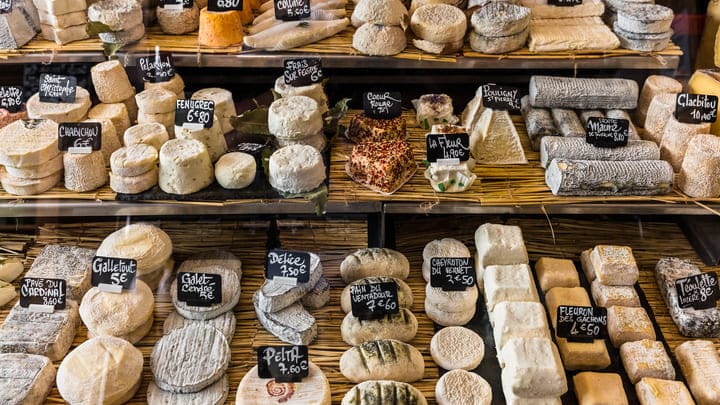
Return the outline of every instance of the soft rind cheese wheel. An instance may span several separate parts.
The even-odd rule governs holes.
[[[217,116],[213,115],[213,123],[211,128],[202,127],[198,129],[183,127],[175,127],[175,135],[177,139],[194,140],[202,142],[206,147],[210,156],[211,161],[215,162],[224,154],[227,152],[227,145],[220,121]]]
[[[146,114],[159,114],[163,113],[174,112],[176,108],[176,102],[178,98],[176,94],[164,88],[157,87],[148,89],[147,89],[135,95],[135,99],[138,106],[138,110]]]
[[[8,166],[19,167],[37,166],[48,161],[57,155],[58,151],[58,143],[57,138],[58,124],[50,120],[34,121],[28,121],[20,120],[12,123],[0,130],[0,164]]]
[[[425,40],[437,43],[450,43],[462,40],[467,29],[467,19],[464,13],[458,8],[454,6],[446,4],[427,4],[417,9],[414,13],[411,19],[411,28],[416,35]]]
[[[165,143],[160,151],[160,162],[159,185],[161,189],[167,193],[176,194],[189,194],[199,191],[213,183],[214,177],[213,165],[207,148],[202,142],[192,139],[174,139]]]
[[[321,131],[323,126],[322,119],[317,102],[312,98],[305,96],[292,96],[280,98],[274,101],[270,106],[268,113],[268,126],[270,133],[276,136],[284,138],[303,138],[317,133]]]
[[[308,376],[298,383],[281,383],[269,378],[260,378],[258,374],[258,366],[251,368],[241,381],[238,387],[235,405],[271,405],[292,404],[315,405],[331,405],[331,394],[329,382],[319,367],[310,361],[308,365],[309,371]]]
[[[130,194],[138,194],[155,186],[158,182],[158,176],[159,170],[156,166],[149,171],[138,176],[128,177],[120,176],[113,173],[109,173],[110,179],[110,188],[117,193]]]
[[[109,104],[101,103],[94,106],[88,113],[88,118],[93,119],[109,119],[115,127],[116,137],[118,133],[124,133],[125,130],[130,127],[130,120],[129,115],[124,103],[113,103]]]
[[[200,12],[198,39],[198,43],[203,46],[212,47],[220,47],[220,48],[242,43],[243,38],[242,21],[242,13],[234,10],[221,12],[209,11],[204,7]]]
[[[137,275],[144,275],[161,267],[171,256],[173,247],[172,242],[168,234],[161,229],[151,224],[138,223],[128,225],[108,235],[102,242],[97,251],[98,256],[114,257],[134,259],[137,261]]]
[[[492,389],[489,383],[479,375],[465,370],[453,370],[444,374],[437,380],[435,391],[436,399],[439,404],[467,404],[471,403],[477,405],[490,405],[492,401]]]
[[[290,193],[300,193],[310,191],[320,186],[326,177],[325,166],[319,151],[312,146],[304,145],[292,145],[280,149],[273,153],[269,160],[269,181],[272,186],[280,191]]]
[[[146,90],[152,88],[160,87],[170,91],[176,94],[182,92],[184,89],[184,82],[181,76],[176,72],[171,79],[167,81],[163,82],[144,82],[144,89]]]
[[[281,76],[276,79],[274,87],[274,91],[281,95],[282,97],[286,97],[298,95],[306,96],[314,99],[317,102],[321,115],[328,111],[328,98],[324,90],[322,83],[317,83],[306,86],[295,87],[285,83],[284,76]]]
[[[125,70],[118,60],[111,60],[97,64],[91,68],[91,76],[94,88],[97,95],[101,102],[106,103],[118,103],[123,102],[134,95],[135,91],[130,82],[127,74]]]
[[[61,396],[68,402],[77,404],[84,403],[122,404],[130,400],[140,386],[143,364],[143,354],[131,344],[124,340],[108,336],[103,336],[88,340],[80,345],[67,355],[60,365],[57,374],[57,386]]]
[[[221,278],[221,302],[207,306],[194,306],[180,300],[178,296],[178,279],[174,280],[170,288],[172,302],[177,312],[188,319],[203,320],[211,319],[219,316],[235,307],[239,300],[241,292],[240,278],[234,270],[218,265],[210,265],[196,267],[192,269],[183,270],[183,272],[192,273],[199,273],[218,274]]]
[[[403,51],[407,45],[407,39],[404,30],[398,26],[384,26],[371,24],[367,23],[359,27],[353,35],[353,39],[352,44],[353,48],[364,54],[372,56],[388,56],[397,54]]]
[[[40,101],[39,93],[36,93],[28,99],[26,106],[28,117],[34,119],[43,119],[52,120],[59,123],[66,122],[77,122],[82,120],[86,115],[91,106],[91,101],[89,92],[84,88],[77,86],[76,91],[76,98],[74,102],[70,103],[50,103]]]
[[[85,154],[65,153],[63,158],[64,170],[64,184],[66,189],[73,191],[82,192],[94,190],[106,184],[108,180],[108,173],[107,175],[105,160],[101,151],[95,151]]]
[[[55,157],[44,163],[34,166],[29,166],[20,168],[9,166],[5,166],[5,169],[9,175],[20,178],[31,179],[38,179],[49,176],[59,171],[63,170],[63,153],[58,153]]]
[[[140,328],[152,319],[155,301],[152,291],[147,284],[137,279],[135,288],[130,290],[123,290],[120,294],[101,291],[98,287],[93,287],[84,295],[79,308],[81,318],[84,324],[97,335],[105,335],[119,337],[126,335]]]
[[[235,152],[222,155],[215,165],[215,178],[222,187],[228,189],[241,189],[247,187],[254,181],[257,167],[255,159],[252,155],[240,152]]]
[[[149,171],[155,167],[158,159],[158,153],[156,149],[150,145],[140,144],[128,146],[119,149],[113,153],[110,160],[111,171],[118,176],[132,177],[141,175]]]
[[[196,405],[221,405],[225,403],[229,392],[229,382],[226,374],[218,381],[206,388],[198,392],[185,394],[166,391],[159,388],[155,383],[151,382],[148,387],[147,394],[148,405],[169,405],[173,404]]]
[[[146,144],[152,146],[159,151],[163,144],[169,140],[169,136],[166,127],[160,123],[154,122],[148,122],[132,126],[126,130],[123,137],[125,146],[129,146],[137,144]]]

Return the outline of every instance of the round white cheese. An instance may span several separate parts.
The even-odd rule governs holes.
[[[36,166],[29,166],[22,168],[18,168],[10,166],[4,166],[8,174],[14,177],[29,179],[37,179],[49,176],[63,169],[63,153],[58,153],[55,157],[44,163]]]
[[[215,178],[222,187],[228,189],[241,189],[247,187],[254,181],[256,173],[256,162],[254,156],[241,152],[234,152],[223,155],[215,164]]]
[[[84,88],[77,86],[76,91],[76,98],[74,102],[70,103],[58,103],[40,102],[39,93],[36,93],[27,100],[26,107],[29,118],[38,119],[45,119],[52,120],[59,123],[81,121],[86,115],[91,106],[91,101],[89,92]]]
[[[105,166],[105,160],[101,151],[94,151],[87,154],[64,153],[63,159],[64,169],[64,184],[66,189],[73,191],[82,192],[94,190],[106,184],[108,180],[108,175]]]
[[[269,181],[272,186],[280,191],[290,193],[300,193],[310,191],[320,186],[326,178],[325,167],[322,157],[319,151],[312,146],[304,145],[292,145],[277,150],[271,156],[269,160]]]
[[[91,76],[94,88],[97,95],[101,102],[106,103],[120,103],[136,94],[125,70],[118,60],[110,60],[97,64],[91,68]]]
[[[155,270],[161,266],[170,258],[173,248],[172,242],[168,234],[154,225],[142,223],[128,225],[108,235],[100,245],[96,255],[101,256],[133,259],[137,260],[137,272],[139,276]]]
[[[0,179],[3,188],[7,193],[15,195],[34,195],[42,193],[54,187],[62,178],[63,176],[62,169],[48,176],[36,179],[30,179],[18,178],[10,175],[4,171],[0,175]]]
[[[131,127],[126,130],[123,137],[125,146],[128,146],[136,144],[145,144],[153,146],[157,150],[159,151],[163,144],[169,140],[169,136],[165,126],[156,122],[150,122],[148,123],[138,124]]]
[[[134,96],[139,110],[139,111],[146,114],[158,114],[174,112],[176,108],[176,102],[178,98],[176,94],[162,87],[155,87],[144,90]]]
[[[129,334],[147,323],[149,319],[152,319],[155,300],[151,290],[142,280],[136,280],[135,288],[130,290],[123,289],[121,294],[101,291],[98,287],[93,287],[84,295],[80,305],[80,316],[84,324],[97,335],[106,335],[118,337]]]
[[[106,167],[108,164],[112,153],[121,147],[121,145],[116,128],[110,119],[104,118],[100,118],[98,119],[87,119],[82,122],[97,122],[101,124],[101,151],[103,155]]]
[[[157,167],[153,167],[152,169],[138,176],[126,177],[117,175],[113,173],[109,173],[110,179],[110,188],[117,193],[132,194],[138,194],[155,186],[158,182],[159,169]]]
[[[177,139],[193,139],[202,142],[206,147],[212,161],[215,162],[227,151],[227,145],[220,121],[216,115],[214,115],[212,127],[208,128],[203,127],[199,129],[175,126],[175,135]]]
[[[176,194],[189,194],[199,191],[212,184],[214,177],[213,165],[207,148],[202,142],[191,139],[174,139],[165,143],[160,151],[160,161],[159,184],[160,188],[167,193]]]
[[[112,172],[119,176],[130,177],[139,176],[155,168],[158,158],[158,152],[153,146],[142,144],[137,144],[120,148],[111,155],[110,164]]]
[[[427,4],[418,8],[413,14],[411,18],[411,29],[417,36],[425,40],[437,43],[450,43],[462,40],[467,29],[467,18],[462,10],[452,5],[446,4]]]
[[[230,117],[237,116],[237,111],[230,91],[220,88],[207,88],[199,90],[192,94],[191,99],[208,100],[214,101],[215,115],[220,119],[223,132],[225,134],[230,132],[234,129],[230,122]]]
[[[124,133],[125,130],[130,127],[130,118],[127,109],[123,103],[115,103],[109,104],[101,103],[93,107],[88,113],[88,118],[93,119],[109,119],[113,124],[117,133]]]
[[[24,167],[35,166],[46,163],[58,154],[58,125],[54,122],[49,120],[35,121],[18,120],[0,129],[0,164],[15,167]]]
[[[314,99],[317,102],[321,115],[328,111],[328,98],[324,90],[322,83],[317,83],[306,86],[300,86],[296,87],[286,84],[285,85],[284,76],[281,76],[275,80],[274,91],[281,95],[283,97],[287,97],[299,95],[306,96]]]
[[[159,24],[163,32],[167,34],[174,34],[176,35],[188,33],[197,30],[199,26],[199,18],[200,12],[197,5],[194,1],[191,8],[187,8],[183,7],[178,9],[172,9],[158,6],[156,10],[156,16]]]
[[[318,107],[318,103],[312,98],[305,96],[289,96],[291,97],[282,98],[275,100],[270,106],[268,112],[268,125],[270,133],[276,136],[286,138],[303,138],[317,133],[321,131],[323,127],[322,117]]]
[[[490,405],[492,401],[492,389],[489,383],[478,374],[462,370],[453,370],[444,374],[437,380],[435,391],[436,399],[439,404],[461,404]]]
[[[331,394],[329,382],[319,367],[310,361],[308,365],[309,371],[308,376],[298,383],[280,383],[271,378],[260,378],[258,374],[258,366],[251,368],[243,378],[238,386],[235,405],[271,405],[294,404],[319,405],[331,405]]]
[[[148,405],[174,405],[178,404],[187,405],[220,405],[225,403],[229,392],[229,382],[226,374],[220,380],[199,392],[186,394],[169,392],[161,389],[153,382],[148,385],[147,398]]]

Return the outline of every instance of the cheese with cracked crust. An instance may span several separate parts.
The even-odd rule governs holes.
[[[313,147],[308,145],[291,145],[275,151],[270,157],[269,162],[269,182],[276,189],[282,192],[291,193],[301,193],[310,191],[320,186],[326,178],[326,174],[325,165],[319,151]]]
[[[94,88],[101,102],[106,103],[120,103],[133,96],[135,92],[123,67],[118,60],[109,60],[111,61],[102,62],[96,65],[91,68],[91,76]]]
[[[207,148],[202,142],[192,139],[174,139],[165,143],[160,151],[160,161],[159,184],[161,189],[167,193],[176,194],[189,194],[199,191],[213,183],[214,179],[214,172],[212,162]]]
[[[8,125],[0,130],[0,164],[8,166],[21,167],[36,166],[47,162],[58,155],[58,143],[57,138],[58,124],[50,120],[33,121],[18,120]]]
[[[153,88],[146,89],[135,95],[135,100],[139,110],[146,114],[159,114],[171,112],[174,112],[176,108],[177,95],[171,91],[160,87],[155,87]]]

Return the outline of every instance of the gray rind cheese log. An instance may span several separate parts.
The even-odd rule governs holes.
[[[586,127],[589,120],[591,118],[595,117],[600,118],[604,118],[605,116],[601,111],[597,110],[579,110],[578,115],[582,123],[582,125]]]
[[[341,334],[343,341],[350,345],[354,346],[371,340],[390,339],[406,342],[410,342],[416,336],[418,327],[418,322],[412,311],[406,308],[401,308],[397,314],[388,314],[379,319],[362,320],[354,316],[351,312],[346,315],[341,324]]]
[[[542,137],[547,136],[559,136],[560,134],[557,128],[554,124],[552,116],[548,109],[536,108],[532,107],[529,101],[529,96],[525,95],[521,100],[521,113],[524,119],[527,133],[531,143],[532,148],[535,152],[539,150]]]
[[[227,374],[218,381],[206,388],[198,392],[185,394],[168,392],[161,389],[153,382],[149,383],[147,394],[148,405],[175,405],[179,404],[186,405],[220,405],[225,403],[229,392],[229,384]]]
[[[627,145],[623,147],[613,148],[601,148],[588,143],[582,138],[546,137],[541,140],[540,157],[540,163],[543,168],[547,168],[550,162],[554,159],[585,160],[622,161],[660,160],[660,149],[653,141],[628,141]]]
[[[532,76],[529,85],[529,94],[530,102],[533,107],[583,109],[634,109],[637,105],[639,89],[637,83],[632,80],[612,78],[579,78],[544,76]]]
[[[298,283],[294,286],[272,279],[273,280],[266,279],[258,291],[256,306],[261,312],[276,312],[285,308],[296,302],[306,295],[317,283],[323,275],[323,269],[318,255],[309,252],[310,258],[309,280],[305,283]]]
[[[4,405],[40,405],[44,403],[55,382],[56,370],[49,358],[44,356],[21,353],[0,354],[0,403]]]
[[[546,182],[554,195],[595,196],[646,195],[654,195],[665,194],[671,191],[674,177],[672,166],[667,162],[661,160],[643,161],[609,161],[554,159],[549,165],[546,171]]]
[[[552,108],[551,112],[555,125],[559,130],[563,137],[584,137],[586,133],[584,125],[573,109]]]
[[[14,0],[12,4],[12,12],[0,15],[0,49],[16,49],[21,47],[30,41],[40,29],[39,18],[37,10],[30,0]]]
[[[236,329],[236,318],[234,312],[229,311],[217,317],[207,320],[194,320],[185,318],[177,312],[173,311],[168,315],[163,324],[163,334],[168,334],[173,330],[183,328],[193,324],[207,324],[221,331],[230,344]]]
[[[33,312],[28,309],[20,307],[18,303],[13,307],[0,328],[0,353],[23,353],[43,355],[54,361],[60,361],[68,351],[74,339],[80,321],[78,305],[74,300],[67,300],[66,309],[49,313]]]
[[[697,338],[720,337],[720,311],[715,307],[707,309],[697,310],[693,308],[680,308],[675,280],[700,274],[700,269],[689,261],[673,257],[659,259],[655,269],[655,276],[658,287],[668,309],[671,317],[683,336]]]
[[[66,280],[67,286],[67,298],[79,301],[91,287],[92,262],[96,252],[95,250],[76,246],[57,245],[51,244],[44,247],[32,264],[25,277],[50,278],[57,278]]]
[[[208,325],[195,324],[175,330],[164,336],[157,342],[152,351],[150,359],[150,368],[155,379],[155,384],[163,390],[178,393],[191,393],[198,392],[212,385],[224,376],[230,361],[230,349],[227,341],[220,331]]]
[[[301,298],[300,303],[305,307],[311,309],[319,309],[325,306],[330,301],[330,285],[328,281],[325,277],[321,277],[315,285],[306,295]]]
[[[615,109],[605,110],[605,117],[615,119],[623,119],[628,120],[629,126],[629,141],[637,140],[641,139],[637,130],[629,114],[626,110]]]
[[[253,297],[253,301],[257,318],[266,330],[284,342],[296,345],[308,345],[317,337],[317,328],[315,318],[308,312],[300,304],[296,303],[275,313],[269,313],[259,310],[257,306],[257,301],[258,291]]]

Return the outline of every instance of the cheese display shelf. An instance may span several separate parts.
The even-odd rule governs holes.
[[[256,349],[264,345],[283,344],[260,326],[253,309],[252,294],[262,284],[266,249],[276,244],[285,249],[309,251],[318,254],[331,289],[330,300],[324,308],[311,311],[317,322],[318,338],[309,345],[309,357],[323,372],[329,381],[333,404],[338,404],[353,384],[342,375],[339,368],[340,356],[351,347],[340,339],[340,326],[344,315],[340,307],[340,293],[345,284],[339,274],[340,263],[347,254],[366,246],[367,225],[363,220],[277,220],[277,239],[272,237],[271,223],[207,219],[196,221],[154,221],[172,240],[176,267],[184,260],[204,251],[220,249],[234,253],[242,262],[241,300],[233,310],[237,325],[230,347],[230,365],[227,371],[230,391],[225,404],[235,404],[238,385],[243,376],[257,363]],[[673,353],[678,345],[691,339],[681,336],[669,315],[655,281],[654,268],[659,259],[669,254],[692,261],[706,271],[716,271],[720,269],[702,265],[675,222],[618,219],[590,220],[585,219],[477,216],[470,220],[463,217],[410,217],[398,219],[394,228],[397,250],[408,257],[411,271],[407,281],[413,293],[414,302],[412,311],[418,320],[418,333],[410,343],[423,355],[425,369],[423,378],[411,384],[424,394],[430,404],[435,404],[435,383],[442,372],[432,360],[429,347],[432,336],[438,329],[424,313],[425,283],[420,271],[423,246],[434,239],[450,237],[463,241],[473,252],[474,234],[478,226],[487,222],[520,226],[531,263],[543,256],[570,259],[578,263],[581,250],[605,243],[631,246],[640,271],[639,281],[635,287],[644,297],[643,302],[661,339]],[[37,228],[29,226],[19,229],[2,229],[0,244],[4,257],[22,259],[27,270],[44,246],[51,244],[72,245],[95,249],[108,234],[124,225],[111,221],[80,224],[41,223]],[[155,297],[154,319],[149,334],[136,344],[145,359],[140,389],[127,404],[146,404],[146,392],[153,377],[150,367],[150,353],[163,334],[163,323],[173,308],[168,291],[170,278],[165,277]],[[492,340],[486,339],[486,353],[478,372],[498,368]],[[485,375],[492,385],[494,404],[504,403],[498,375]],[[71,351],[87,339],[87,328],[80,324]],[[54,387],[45,403],[65,403]],[[563,397],[563,403],[576,403],[569,372],[570,392]],[[625,375],[619,360],[615,357],[609,369]],[[490,330],[485,318],[473,321],[473,329],[480,327]],[[4,320],[13,301],[0,311],[0,322]],[[676,365],[676,380],[684,381]],[[720,339],[709,339],[720,347]],[[635,398],[634,392],[627,392],[629,398]]]

